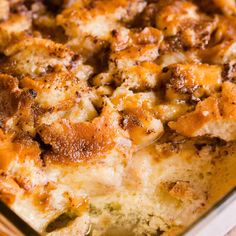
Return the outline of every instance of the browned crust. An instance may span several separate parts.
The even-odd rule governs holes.
[[[10,117],[15,114],[18,108],[20,91],[18,87],[18,80],[15,78],[11,76],[4,74],[0,74],[0,121],[3,123]]]
[[[73,164],[74,163],[86,162],[90,160],[94,160],[105,155],[105,153],[111,150],[115,147],[116,143],[115,139],[119,134],[119,132],[123,132],[119,126],[119,116],[113,111],[109,111],[109,108],[105,107],[101,116],[95,119],[91,122],[82,122],[73,124],[66,120],[61,120],[51,125],[43,125],[39,130],[40,135],[45,143],[50,145],[51,149],[45,154],[45,158],[47,162],[62,164],[69,163]]]
[[[236,122],[236,85],[230,82],[225,82],[223,85],[222,91],[219,97],[214,95],[209,97],[203,101],[198,103],[195,111],[189,113],[180,117],[176,122],[169,122],[169,126],[173,129],[182,134],[189,137],[192,137],[200,135],[214,135],[211,130],[201,132],[202,129],[209,124],[221,122],[221,127],[215,126],[215,132],[219,129],[224,130],[224,122]],[[232,138],[229,137],[229,139],[235,139],[233,134]],[[225,129],[225,133],[230,132]],[[224,137],[221,138],[225,139]]]

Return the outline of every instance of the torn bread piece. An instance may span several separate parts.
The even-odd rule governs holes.
[[[23,34],[25,32],[31,28],[31,18],[28,16],[30,15],[11,14],[8,20],[1,22],[0,23],[0,52],[2,53],[10,43],[14,40],[18,41],[20,37],[24,37]]]
[[[112,0],[110,1],[76,1],[69,7],[64,10],[57,18],[58,24],[62,25],[65,29],[67,34],[71,37],[74,37],[86,35],[90,35],[99,39],[103,39],[108,40],[111,36],[111,31],[119,27],[119,21],[129,21],[133,19],[138,13],[142,11],[146,4],[145,0],[133,0],[129,1],[119,0]]]
[[[173,64],[168,66],[163,69],[162,78],[163,82],[166,87],[166,98],[171,101],[175,99],[191,99],[196,100],[200,98],[211,94],[220,89],[222,81],[222,70],[220,66],[204,64]]]
[[[11,45],[4,50],[4,54],[8,57],[8,59],[3,66],[3,70],[12,70],[14,74],[21,75],[27,75],[42,74],[54,69],[61,70],[66,70],[66,67],[70,66],[74,53],[69,49],[63,45],[52,41],[47,39],[44,39],[27,37],[26,38],[18,42]],[[24,59],[22,62],[22,57]]]
[[[115,147],[122,152],[128,154],[131,147],[131,143],[128,134],[119,125],[119,114],[114,109],[110,103],[104,107],[103,111],[100,117],[95,118],[92,122],[81,122],[73,124],[66,120],[60,120],[50,125],[44,125],[39,128],[39,132],[44,142],[52,147],[46,155],[45,157],[48,162],[65,163],[76,163],[85,162],[106,156],[105,154],[115,148]]]
[[[104,50],[106,51],[109,47],[109,43],[112,39],[112,34],[117,30],[127,30],[124,25],[132,21],[143,10],[146,5],[146,1],[142,0],[133,0],[129,1],[119,0],[103,1],[97,0],[99,1],[75,1],[64,9],[57,17],[57,24],[64,28],[66,34],[69,38],[67,45],[73,49],[76,52],[81,54],[85,60],[87,60],[96,56],[100,56]]]
[[[213,137],[218,137],[224,140],[228,141],[232,141],[236,139],[236,130],[235,126],[236,118],[236,96],[235,98],[236,90],[236,85],[229,82],[225,82],[222,86],[222,91],[219,96],[215,95],[211,96],[203,101],[198,103],[196,110],[192,112],[180,117],[176,122],[169,122],[169,126],[177,132],[188,137],[194,137],[207,135]]]

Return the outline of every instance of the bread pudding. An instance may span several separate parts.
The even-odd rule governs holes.
[[[236,2],[232,0],[213,0],[201,1],[179,0],[0,0],[0,199],[42,235],[101,236],[170,236],[180,234],[229,190],[236,185]]]

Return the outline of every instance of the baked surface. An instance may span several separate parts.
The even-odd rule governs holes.
[[[236,4],[234,0],[189,1],[185,0],[48,0],[0,0],[0,198],[43,235],[109,236],[146,235],[176,235],[184,230],[206,210],[236,184],[236,14]]]

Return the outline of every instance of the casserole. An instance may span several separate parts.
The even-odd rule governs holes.
[[[236,89],[235,78],[236,8],[234,0],[223,1],[151,0],[97,0],[45,1],[1,0],[0,5],[0,166],[0,199],[40,234],[49,235],[179,235],[236,185]]]

